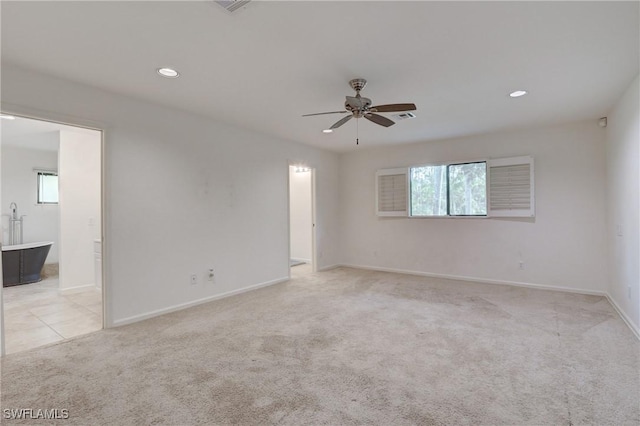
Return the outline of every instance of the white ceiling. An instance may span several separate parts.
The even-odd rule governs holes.
[[[58,131],[66,131],[95,134],[95,130],[74,127],[56,123],[19,117],[17,117],[13,120],[0,119],[0,142],[2,147],[9,146],[48,151],[58,151],[59,143]]]
[[[211,1],[145,2],[53,2],[1,2],[2,61],[60,76],[115,92],[213,117],[223,121],[287,139],[338,151],[355,150],[356,123],[353,119],[331,135],[321,133],[343,115],[302,118],[302,114],[342,109],[345,95],[353,94],[347,83],[351,78],[364,77],[370,82],[362,92],[376,104],[415,102],[417,118],[386,128],[359,119],[360,147],[423,141],[599,117],[605,115],[639,71],[639,2],[545,2],[255,1],[231,15]],[[172,66],[183,74],[179,79],[163,79],[154,72],[160,66]],[[531,93],[523,98],[510,99],[508,92],[523,88]]]

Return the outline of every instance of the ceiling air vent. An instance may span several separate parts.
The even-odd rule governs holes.
[[[215,4],[216,3],[222,7],[227,11],[230,13],[232,13],[238,10],[249,3],[252,0],[215,0]]]
[[[416,118],[416,116],[414,113],[410,112],[405,112],[394,115],[394,117],[400,120]]]

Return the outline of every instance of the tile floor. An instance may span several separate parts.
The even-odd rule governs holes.
[[[102,297],[100,292],[95,288],[60,296],[58,289],[58,278],[50,278],[37,283],[3,288],[5,337],[5,349],[7,354],[22,351],[102,329]]]
[[[58,291],[58,278],[50,278],[37,283],[3,288],[5,332],[5,344],[6,354],[15,353],[102,329],[102,304],[101,293],[95,289],[91,289],[80,292],[61,296]],[[291,268],[292,277],[295,278],[313,273],[310,264],[302,264]]]

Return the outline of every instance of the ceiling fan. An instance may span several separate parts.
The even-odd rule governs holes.
[[[361,78],[357,78],[349,81],[349,85],[356,91],[356,96],[346,96],[345,106],[345,110],[310,114],[303,115],[303,117],[329,114],[350,113],[335,123],[329,128],[332,130],[338,128],[354,117],[357,119],[363,117],[368,120],[381,126],[388,127],[396,123],[395,122],[377,113],[412,111],[416,110],[416,105],[412,103],[391,104],[372,106],[371,99],[360,96],[360,92],[366,85],[368,80]]]

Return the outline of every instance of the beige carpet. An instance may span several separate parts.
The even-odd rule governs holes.
[[[292,281],[121,328],[107,330],[53,346],[7,356],[2,363],[1,408],[68,409],[70,419],[59,424],[97,425],[188,424],[300,424],[458,425],[462,424],[507,425],[639,425],[639,343],[606,300],[600,297],[460,282],[341,268],[331,271],[299,277]]]

